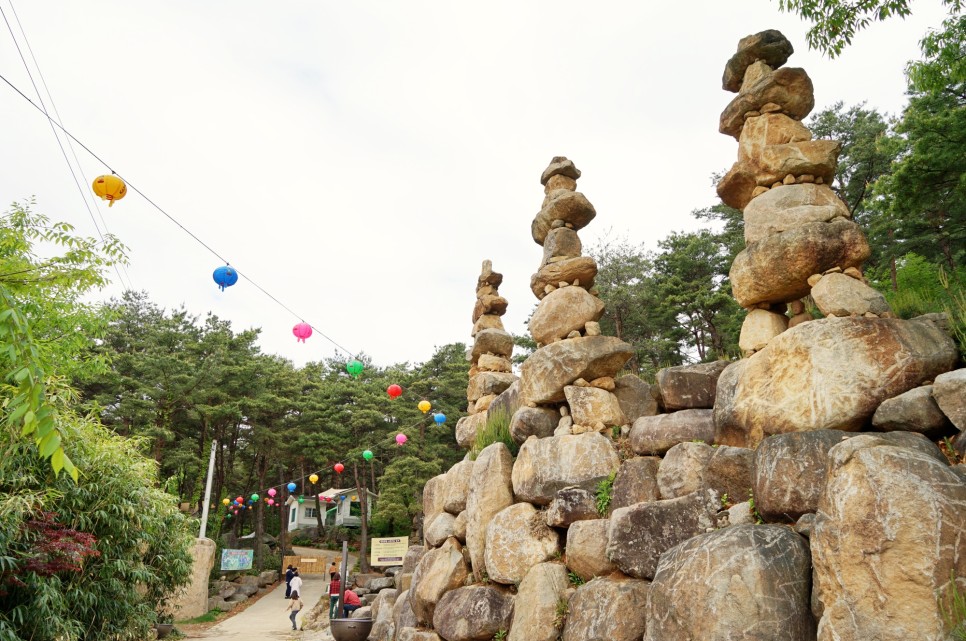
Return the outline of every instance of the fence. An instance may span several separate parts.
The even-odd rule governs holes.
[[[299,570],[300,575],[327,575],[327,568],[334,559],[338,564],[338,559],[337,555],[332,555],[328,556],[320,554],[315,556],[285,556],[282,565],[284,575],[284,569],[291,565]]]

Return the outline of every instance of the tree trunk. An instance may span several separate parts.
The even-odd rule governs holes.
[[[359,555],[360,573],[366,573],[370,572],[368,553],[367,511],[368,501],[366,483],[360,484],[360,478],[358,471],[357,464],[353,461],[353,472],[360,503],[360,521],[361,525],[360,530],[360,551]],[[365,470],[363,470],[362,480],[365,481]]]
[[[263,568],[264,562],[262,548],[262,542],[264,534],[264,506],[266,505],[262,497],[259,497],[259,501],[256,502],[255,509],[255,525],[254,556],[255,566],[260,572]],[[267,461],[264,455],[258,455],[257,459],[258,481],[258,487],[262,488],[266,487]]]
[[[287,504],[287,497],[291,496],[288,491],[284,478],[284,471],[280,466],[279,473],[279,477],[282,499],[280,505],[279,512],[280,529],[278,538],[279,546],[279,565],[280,579],[284,574],[284,561],[287,545],[288,515],[290,510]],[[297,515],[298,504],[295,503]]]

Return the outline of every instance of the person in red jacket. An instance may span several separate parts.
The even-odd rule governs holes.
[[[330,603],[329,614],[329,618],[332,619],[336,618],[338,605],[339,595],[341,584],[341,578],[340,573],[336,572],[331,575],[332,579],[329,586]]]
[[[358,595],[350,589],[346,588],[344,595],[344,601],[343,606],[344,614],[344,618],[348,618],[351,612],[361,607],[362,604]]]

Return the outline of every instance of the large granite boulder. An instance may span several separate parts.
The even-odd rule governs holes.
[[[475,401],[482,397],[490,395],[498,395],[507,389],[518,378],[511,373],[483,371],[469,379],[469,384],[467,388],[467,399],[470,401]]]
[[[532,238],[539,245],[544,245],[548,233],[554,220],[561,220],[570,224],[575,231],[584,227],[592,221],[596,215],[594,207],[582,193],[564,189],[558,189],[549,194],[545,205],[536,216],[531,225]]]
[[[547,186],[553,176],[564,176],[575,181],[580,178],[581,172],[576,167],[573,161],[563,156],[556,156],[552,158],[551,162],[548,166],[542,173],[540,181],[542,185]]]
[[[933,396],[939,407],[954,425],[962,432],[966,432],[966,369],[959,369],[939,375],[935,378],[933,388]]]
[[[607,575],[617,570],[617,566],[607,557],[608,536],[610,524],[608,519],[596,519],[575,522],[567,529],[566,547],[567,551],[566,562],[569,569],[585,581],[590,581],[593,577]]]
[[[502,510],[493,517],[486,529],[485,560],[487,574],[490,580],[504,584],[511,585],[519,583],[532,566],[549,560],[560,552],[559,533],[546,524],[545,516],[529,503],[517,503]]]
[[[561,415],[555,410],[543,407],[521,407],[513,413],[510,422],[510,434],[514,441],[519,444],[524,442],[531,436],[542,438],[552,436],[558,424]]]
[[[560,631],[554,624],[558,604],[563,598],[569,583],[566,566],[558,563],[541,563],[530,568],[520,585],[515,599],[511,626],[507,641],[556,641],[559,637]]]
[[[606,427],[620,426],[626,424],[626,419],[622,411],[617,397],[608,390],[594,387],[580,386],[565,386],[564,391],[574,424],[591,428],[600,424]]]
[[[785,232],[802,225],[817,222],[829,222],[837,218],[851,219],[851,214],[847,206],[828,186],[811,183],[787,185],[771,189],[750,201],[743,213],[745,243],[751,244],[771,235]]]
[[[871,252],[865,236],[857,224],[843,218],[836,218],[829,222],[806,223],[779,234],[767,236],[749,245],[737,255],[730,270],[730,279],[734,296],[741,307],[749,308],[761,303],[781,303],[800,299],[810,293],[809,277],[836,267],[842,268],[859,267],[869,256]]]
[[[955,345],[950,337],[932,323],[897,319],[848,317],[817,320],[795,326],[772,340],[765,348],[751,356],[729,366],[719,380],[714,416],[717,443],[753,447],[770,434],[823,429],[858,430],[868,422],[881,402],[918,386],[952,368],[958,357]]]
[[[621,409],[629,423],[633,423],[637,419],[643,416],[652,416],[658,413],[659,409],[658,399],[660,394],[657,388],[642,380],[635,374],[627,374],[615,379],[615,388],[613,392],[618,399]]]
[[[722,88],[733,93],[738,92],[741,87],[747,68],[758,60],[762,61],[772,68],[777,68],[783,65],[794,51],[792,45],[780,31],[770,29],[742,38],[739,42],[737,51],[726,64],[722,80]]]
[[[433,623],[433,615],[436,605],[444,594],[461,586],[469,574],[469,570],[464,559],[463,548],[455,538],[450,538],[441,547],[428,551],[419,562],[412,579],[413,589],[408,592],[413,612],[420,623],[426,625]]]
[[[586,323],[599,320],[603,313],[605,306],[601,299],[591,294],[585,288],[571,286],[558,289],[545,296],[531,316],[528,325],[531,336],[539,344],[544,345],[566,338],[571,331],[582,331]]]
[[[753,463],[755,454],[754,450],[738,447],[720,446],[713,449],[713,453],[706,466],[703,478],[705,486],[717,492],[719,496],[723,497],[727,496],[729,502],[738,503],[749,500],[753,481]]]
[[[441,599],[435,611],[433,626],[440,636],[447,641],[489,641],[497,632],[508,628],[512,617],[514,596],[492,586],[474,585],[447,592]]]
[[[431,547],[437,547],[441,545],[450,537],[454,535],[454,527],[455,517],[451,514],[447,512],[443,512],[434,517],[427,525],[424,525],[424,538],[427,545]]]
[[[719,122],[719,131],[738,139],[744,124],[744,116],[749,112],[759,112],[761,108],[769,103],[778,104],[781,108],[781,112],[796,120],[802,120],[809,114],[814,106],[813,83],[802,68],[781,68],[773,71],[763,63],[755,63],[748,67],[739,93],[729,104],[721,114]]]
[[[595,260],[588,256],[573,258],[566,258],[542,266],[531,278],[530,286],[531,290],[538,299],[543,299],[547,294],[546,288],[549,284],[555,288],[562,282],[572,285],[576,283],[582,288],[589,289],[593,287],[598,268]]]
[[[512,470],[512,492],[520,500],[543,506],[549,504],[560,489],[573,485],[589,488],[595,487],[597,482],[618,469],[620,462],[616,448],[610,439],[595,431],[586,434],[557,436],[540,439],[531,436],[521,447]]]
[[[646,581],[616,576],[597,578],[580,586],[569,600],[567,617],[561,641],[591,641],[596,640],[619,641],[639,641],[644,631],[645,623],[644,613],[650,584]]]
[[[804,175],[812,176],[817,179],[821,178],[823,182],[832,182],[837,164],[837,158],[842,144],[833,140],[810,140],[763,147],[755,168],[755,177],[758,185],[769,186],[781,181],[788,176],[798,177]]]
[[[566,227],[558,227],[550,230],[547,234],[543,244],[544,252],[541,266],[552,262],[551,259],[563,257],[568,258],[575,258],[582,255],[582,244],[576,231]]]
[[[377,639],[385,639],[392,625],[392,618],[393,608],[399,594],[397,590],[393,589],[387,589],[379,592],[375,598],[371,606],[371,613],[373,621],[373,626],[368,638]]]
[[[600,518],[596,506],[596,492],[588,489],[575,486],[564,488],[558,491],[545,512],[545,519],[548,526],[553,527],[568,527],[576,521]]]
[[[392,624],[397,633],[404,628],[414,628],[418,623],[415,613],[412,607],[411,590],[403,590],[398,596],[392,608]]]
[[[772,339],[788,329],[789,321],[788,317],[782,314],[763,309],[751,309],[743,321],[739,337],[739,346],[744,356],[749,356],[765,347]]]
[[[716,430],[713,409],[693,409],[640,418],[635,421],[630,432],[630,445],[634,452],[641,455],[662,455],[674,446],[684,442],[699,441],[710,443],[714,441]]]
[[[511,479],[513,459],[505,444],[495,443],[483,449],[475,461],[467,498],[466,515],[466,544],[470,557],[474,576],[479,582],[486,572],[484,556],[486,537],[486,527],[496,514],[512,504],[514,500]]]
[[[620,570],[631,577],[647,579],[653,578],[661,555],[679,543],[716,527],[719,498],[716,492],[709,490],[701,490],[679,498],[639,504],[615,510],[611,517],[608,537],[607,556],[617,565]]]
[[[761,156],[765,146],[778,145],[812,140],[812,135],[808,128],[800,122],[780,113],[766,113],[759,116],[746,118],[739,141],[738,158],[739,162],[747,166],[753,171],[754,165]],[[781,211],[776,211],[776,215],[781,215]]]
[[[739,525],[697,536],[680,544],[662,556],[652,583],[646,611],[646,641],[728,641],[738,639],[756,640],[811,641],[815,638],[815,624],[809,609],[811,566],[808,546],[801,537],[785,527],[766,525]]]
[[[656,476],[660,497],[664,499],[676,498],[688,495],[706,487],[704,478],[707,466],[716,449],[703,442],[683,442],[669,449],[660,464]]]
[[[819,641],[906,640],[942,641],[948,637],[936,596],[947,588],[951,575],[966,577],[966,556],[963,552],[963,540],[966,529],[966,484],[951,468],[918,451],[896,446],[874,435],[863,435],[846,440],[828,451],[828,475],[810,538],[814,572],[813,612],[819,619],[818,634]]]
[[[929,437],[938,438],[954,432],[955,428],[945,414],[941,411],[932,394],[933,385],[925,385],[910,390],[893,398],[884,400],[878,407],[872,417],[872,425],[881,431],[908,431],[921,433]]]
[[[462,417],[458,420],[455,430],[455,436],[458,445],[465,449],[473,449],[477,434],[485,427],[489,414],[489,410],[481,412]]]
[[[512,354],[513,346],[513,339],[510,334],[503,330],[495,328],[490,328],[486,329],[482,329],[476,333],[474,344],[471,352],[471,356],[474,360],[485,354],[492,354],[509,358]]]
[[[555,403],[565,400],[564,388],[580,378],[590,381],[601,377],[614,376],[633,354],[633,348],[619,339],[605,336],[589,336],[559,341],[534,351],[521,367],[520,394],[524,404],[530,402],[538,404]]]
[[[454,516],[458,515],[466,509],[466,503],[474,462],[469,460],[464,460],[455,464],[445,475],[444,502],[443,509]]]
[[[438,515],[444,511],[445,496],[446,490],[446,474],[440,474],[428,480],[423,487],[422,498],[423,518],[424,528],[429,526],[433,520]]]
[[[637,503],[655,501],[660,499],[660,491],[657,481],[657,474],[662,460],[657,457],[635,457],[622,462],[615,477],[611,492],[610,510],[629,506]]]
[[[825,316],[843,316],[872,314],[879,315],[891,313],[891,309],[882,293],[860,280],[841,273],[833,273],[823,276],[812,288],[811,295],[816,305]]]
[[[712,362],[662,368],[657,372],[656,381],[665,411],[670,412],[689,409],[711,409],[714,404],[717,379],[730,362],[720,360]]]
[[[503,412],[508,416],[512,416],[520,406],[519,397],[519,378],[505,390],[494,399],[490,404],[488,410],[494,413]]]

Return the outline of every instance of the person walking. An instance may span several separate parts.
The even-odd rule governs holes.
[[[329,567],[328,571],[330,575],[330,581],[338,571],[338,568],[335,560],[334,559]]]
[[[293,630],[297,630],[296,618],[303,605],[302,601],[300,599],[298,592],[293,591],[286,611],[291,611],[289,617],[291,621]]]
[[[293,574],[292,578],[289,583],[290,594],[301,593],[302,582],[303,582],[297,567],[293,568]]]
[[[329,612],[329,618],[334,620],[337,616],[340,587],[341,589],[341,578],[340,573],[336,572],[331,575],[332,579],[329,586],[330,603]]]
[[[285,597],[286,599],[290,598],[291,594],[291,582],[294,576],[294,569],[292,565],[288,565],[285,573],[286,589]]]
[[[350,612],[351,612],[361,607],[361,601],[358,595],[353,590],[346,588],[344,595],[344,618],[349,618]]]

